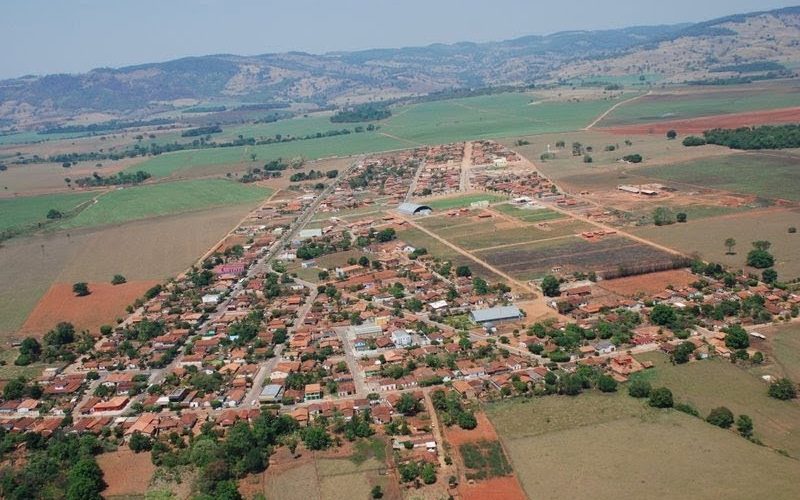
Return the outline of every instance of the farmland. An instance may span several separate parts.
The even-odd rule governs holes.
[[[800,380],[800,328],[795,324],[788,324],[774,327],[769,330],[771,341],[771,357],[781,372],[775,375],[785,376],[793,380]]]
[[[790,209],[752,210],[745,213],[690,221],[686,223],[660,227],[654,226],[636,229],[635,234],[689,254],[696,252],[705,259],[740,269],[745,266],[745,257],[752,241],[765,240],[772,242],[771,252],[776,256],[776,269],[783,280],[800,276],[800,257],[796,251],[797,234],[788,233],[788,228],[792,226],[800,227],[800,212]],[[734,255],[728,255],[723,244],[728,237],[734,238],[738,242]]]
[[[19,230],[29,227],[49,222],[46,216],[50,209],[54,209],[66,214],[74,210],[84,203],[92,199],[97,193],[85,192],[81,193],[57,194],[7,199],[0,199],[0,212],[3,216],[0,220],[0,231],[13,230]]]
[[[791,479],[800,469],[795,461],[748,442],[731,432],[713,427],[700,420],[677,412],[654,410],[624,394],[602,395],[594,393],[572,398],[561,396],[528,401],[506,402],[489,405],[488,412],[511,456],[511,463],[528,495],[546,498],[577,498],[589,496],[600,499],[656,497],[717,498],[749,498],[763,494],[783,498],[795,497],[799,488]],[[677,492],[674,485],[688,477],[693,478],[691,488]],[[592,471],[578,480],[574,478],[577,470]],[[697,463],[703,463],[703,473],[697,475]],[[763,475],[769,475],[774,481],[762,482]]]
[[[76,216],[60,224],[61,228],[66,229],[121,223],[133,220],[169,215],[203,209],[241,204],[252,205],[268,197],[271,191],[267,188],[241,184],[226,180],[207,179],[176,182],[164,184],[153,184],[111,191],[99,198],[96,203],[83,210]]]
[[[567,272],[593,270],[598,273],[616,271],[620,268],[632,268],[643,265],[656,264],[669,264],[672,260],[672,256],[642,243],[638,243],[623,237],[607,237],[597,242],[590,242],[578,237],[541,242],[482,252],[476,252],[478,256],[490,264],[522,280],[529,280],[539,278],[548,273],[552,268],[560,266]]]
[[[785,450],[794,458],[800,456],[800,406],[793,402],[786,402],[771,398],[767,394],[767,384],[746,371],[722,359],[714,359],[682,365],[672,365],[665,354],[654,352],[639,357],[655,362],[655,368],[642,374],[646,378],[655,386],[665,386],[671,388],[677,401],[688,402],[697,408],[704,417],[714,407],[726,406],[736,415],[747,414],[754,420],[755,435],[769,447]]]
[[[800,89],[795,85],[782,86],[778,85],[763,84],[758,87],[741,87],[729,89],[715,89],[711,90],[692,88],[663,93],[655,93],[619,107],[611,113],[600,123],[600,127],[637,123],[656,122],[662,120],[684,119],[748,111],[800,106]]]

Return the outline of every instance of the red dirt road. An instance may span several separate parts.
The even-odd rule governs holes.
[[[671,130],[675,130],[680,134],[699,134],[706,130],[717,128],[734,128],[758,125],[795,123],[800,122],[800,107],[792,107],[773,110],[737,113],[681,120],[674,120],[596,129],[619,135],[644,135],[651,134],[662,135]]]
[[[72,284],[56,283],[45,294],[28,317],[20,330],[20,334],[41,337],[58,323],[64,321],[72,323],[78,331],[86,329],[95,334],[101,325],[108,324],[113,325],[116,318],[125,316],[125,308],[137,298],[142,297],[145,291],[155,285],[158,281],[137,281],[114,286],[109,283],[89,283],[90,295],[83,297],[76,297],[72,291]]]

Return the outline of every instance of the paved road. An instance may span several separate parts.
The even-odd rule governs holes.
[[[465,192],[470,190],[470,175],[472,164],[472,156],[473,144],[471,141],[467,141],[464,148],[461,168],[460,187],[460,191]]]

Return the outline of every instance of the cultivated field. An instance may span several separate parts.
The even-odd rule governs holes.
[[[800,472],[797,462],[749,442],[734,434],[673,410],[657,411],[622,393],[611,395],[589,393],[572,398],[558,396],[489,405],[488,412],[511,456],[512,465],[529,498],[595,498],[599,499],[640,498],[736,498],[747,499],[762,495],[778,498],[792,498],[800,494],[800,488],[792,478]],[[685,487],[675,488],[690,478]],[[765,475],[775,479],[764,483]]]
[[[793,401],[781,401],[767,396],[767,384],[755,376],[723,359],[713,359],[681,365],[672,365],[665,354],[654,352],[636,357],[653,361],[656,367],[641,374],[655,386],[666,386],[672,390],[677,401],[688,402],[697,408],[704,417],[712,409],[719,406],[727,406],[735,415],[746,414],[753,419],[756,437],[772,448],[785,450],[794,458],[800,457],[800,405]]]
[[[674,248],[688,254],[696,252],[705,259],[740,269],[745,266],[747,252],[751,249],[751,242],[759,240],[769,240],[772,244],[771,252],[776,258],[776,269],[782,279],[789,279],[800,276],[800,256],[797,251],[798,234],[788,234],[788,227],[800,227],[800,211],[787,209],[775,209],[771,210],[755,210],[739,214],[698,220],[690,220],[686,223],[658,227],[654,226],[633,230],[637,235]],[[727,255],[724,241],[731,236],[737,241],[734,255]]]
[[[103,453],[97,457],[98,464],[103,472],[104,480],[109,486],[102,492],[104,497],[110,499],[143,497],[148,491],[151,479],[156,469],[152,462],[151,454],[147,452],[141,453],[135,453],[126,449],[108,453]]]
[[[800,89],[795,82],[784,84],[763,84],[726,88],[702,88],[692,87],[665,92],[657,92],[620,106],[599,123],[601,127],[642,123],[720,115],[740,112],[800,106]]]
[[[677,289],[683,288],[696,281],[696,277],[686,270],[680,269],[646,274],[642,275],[600,281],[598,285],[604,289],[616,294],[629,297],[634,297],[640,294],[653,295],[660,293],[668,287],[671,286]]]
[[[671,255],[644,244],[619,236],[606,237],[596,242],[590,242],[577,237],[527,244],[475,253],[490,264],[521,280],[529,280],[539,278],[548,273],[555,267],[560,267],[567,273],[579,271],[583,272],[594,271],[600,274],[604,272],[614,272],[622,268],[636,268],[649,265],[668,264],[674,259]]]
[[[39,224],[55,224],[56,222],[47,219],[48,210],[54,209],[66,214],[74,210],[99,194],[95,192],[82,192],[80,193],[57,194],[15,198],[0,199],[0,231],[11,230],[36,229]]]

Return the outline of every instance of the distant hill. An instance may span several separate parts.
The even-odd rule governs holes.
[[[98,68],[87,73],[32,76],[0,81],[0,123],[41,124],[84,113],[106,113],[116,116],[138,116],[171,109],[176,100],[217,101],[304,103],[311,108],[422,94],[452,89],[529,84],[610,76],[657,75],[659,81],[668,82],[721,78],[760,68],[747,63],[771,62],[763,68],[785,68],[784,64],[800,62],[800,6],[772,11],[737,15],[701,23],[660,26],[647,26],[601,31],[568,31],[545,36],[527,36],[502,42],[441,44],[417,47],[327,53],[320,55],[294,52],[247,57],[232,55],[213,55],[119,68]]]

